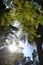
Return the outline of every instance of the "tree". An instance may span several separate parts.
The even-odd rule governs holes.
[[[20,60],[19,62],[19,60],[15,59],[13,63],[13,65],[19,65]]]
[[[34,50],[32,54],[33,64],[35,65],[39,65],[39,62],[37,57],[38,55],[35,49]]]
[[[10,1],[6,0],[8,1],[2,0],[0,0],[0,44],[3,39],[4,41],[9,31],[10,27],[9,25],[14,21],[14,17],[13,12],[14,14],[14,10],[15,9],[11,8],[11,6],[10,2],[12,1],[8,0]]]
[[[40,7],[42,6],[38,4],[37,4],[35,0],[36,6],[33,1],[24,0],[26,1],[22,0],[21,1],[17,0],[17,1],[18,7],[17,7],[15,15],[15,19],[19,20],[23,27],[23,30],[27,32],[28,32],[28,40],[32,43],[36,43],[37,47],[38,55],[40,54],[39,58],[40,64],[41,65],[43,64],[42,60],[43,62],[43,51],[41,47],[42,47],[42,44],[41,39],[42,41],[43,35],[39,34],[36,33],[37,29],[38,29],[39,25],[43,26],[43,9],[42,11]],[[35,39],[36,36],[37,42]],[[42,29],[38,30],[41,31],[41,30]],[[41,49],[41,53],[40,51]],[[18,3],[19,3],[19,4],[18,5]],[[43,27],[42,26],[42,28],[43,28]],[[42,30],[42,32],[43,32],[43,31]],[[42,35],[42,38],[41,37]],[[40,38],[40,39],[39,40],[39,38]],[[42,57],[41,58],[41,56],[42,56]]]
[[[18,65],[22,60],[24,56],[23,53],[19,53],[17,52],[11,53],[8,51],[6,52],[9,54],[7,54],[3,52],[3,54],[6,54],[4,55],[0,55],[0,65],[10,65],[15,64],[13,65],[17,64]],[[8,49],[7,48],[7,50],[8,50]]]
[[[43,41],[41,42],[41,40],[43,39],[43,34],[42,35],[41,34],[38,34],[36,33],[37,30],[40,26],[43,26],[43,22],[42,21],[43,21],[43,10],[40,9],[40,12],[39,9],[41,5],[38,4],[38,7],[37,4],[35,6],[34,3],[28,1],[19,1],[19,4],[15,14],[16,13],[15,15],[17,20],[19,20],[23,27],[23,30],[25,30],[26,32],[28,32],[28,36],[29,38],[28,39],[32,43],[36,42],[36,45],[37,45],[37,51],[38,51],[39,61],[40,61],[40,65],[42,65],[43,64],[43,59],[42,58],[43,58],[43,50],[42,50],[42,43]],[[38,32],[41,31],[42,34],[43,31],[41,31],[41,29]],[[35,37],[37,39],[37,41],[35,41]],[[43,27],[42,27],[42,30],[43,30]],[[42,39],[41,36],[42,36]],[[39,24],[39,23],[41,23]],[[39,25],[41,25],[39,26]],[[39,39],[40,38],[40,39]]]
[[[36,3],[36,0],[35,0],[35,2],[32,0],[31,2],[30,0],[17,0],[15,1],[15,0],[12,0],[12,6],[11,6],[12,8],[9,9],[10,8],[6,9],[5,5],[4,5],[4,10],[2,5],[3,4],[3,1],[1,2],[2,3],[1,5],[0,10],[2,12],[0,13],[0,17],[1,18],[0,21],[1,23],[0,23],[0,30],[1,32],[0,33],[3,34],[3,35],[0,35],[3,36],[5,34],[5,30],[9,30],[9,26],[7,26],[12,23],[13,17],[14,19],[20,21],[21,25],[22,25],[24,32],[26,31],[28,33],[28,40],[29,40],[29,42],[33,43],[36,42],[36,45],[37,45],[37,49],[40,52],[40,50],[42,45],[42,42],[41,42],[41,34],[39,34],[37,35],[36,31],[37,31],[38,27],[39,27],[39,22],[43,26],[43,10],[41,10],[41,6],[39,4]],[[43,52],[41,52],[41,55],[40,56],[42,55],[42,58],[41,57],[39,57],[40,60],[39,60],[40,61],[40,65],[43,65],[43,62],[41,62],[41,61],[43,61],[42,59],[43,58]],[[42,0],[37,0],[39,3],[42,3]],[[11,0],[10,0],[7,2],[7,5],[8,5],[8,3],[10,4]],[[2,29],[4,29],[4,33],[1,33],[1,32],[3,32],[3,31],[1,31]],[[37,41],[35,41],[35,39],[34,38],[36,38],[37,39]],[[36,3],[36,5],[34,3]],[[13,13],[14,13],[14,16]],[[18,3],[20,3],[18,4]],[[1,8],[2,7],[2,9]],[[6,28],[8,28],[6,29]],[[41,44],[41,46],[40,45]],[[6,2],[5,3],[6,3]],[[41,30],[40,30],[41,31]],[[8,32],[8,31],[7,31]],[[43,31],[42,31],[43,32]],[[42,37],[43,38],[43,37]],[[39,39],[40,38],[40,39]],[[40,41],[40,42],[39,42]],[[40,47],[40,48],[39,47]],[[41,50],[42,51],[42,50]],[[38,54],[39,54],[39,53]]]
[[[23,27],[23,30],[24,30],[29,33],[29,36],[28,37],[29,37],[29,41],[32,41],[33,42],[33,36],[36,35],[36,30],[38,28],[38,25],[40,22],[41,21],[41,24],[43,24],[42,21],[41,21],[43,17],[42,17],[42,14],[40,14],[40,12],[38,11],[39,6],[37,7],[37,5],[35,6],[33,4],[31,4],[31,2],[28,1],[23,1],[21,0],[21,1],[17,1],[17,4],[18,4],[18,2],[19,2],[18,8],[16,9],[16,13],[15,13],[15,19],[19,20]],[[35,10],[33,11],[33,9]],[[42,18],[40,19],[40,18]],[[33,32],[32,32],[33,31]],[[32,33],[31,32],[32,32]]]
[[[39,61],[37,57],[37,53],[35,49],[34,48],[32,55],[32,61],[30,57],[24,57],[22,60],[22,65],[39,65]]]
[[[13,55],[14,60],[13,60],[12,64],[15,65],[19,65],[21,63],[24,56],[23,53],[19,53],[15,52]]]
[[[38,4],[42,5],[43,8],[43,0],[35,0],[33,1],[40,3]]]
[[[4,61],[5,63],[5,61],[3,57],[0,57],[0,65],[5,65]]]
[[[43,25],[40,25],[40,23],[36,33],[38,36],[38,34],[42,36],[38,38],[36,37],[35,36],[35,40],[37,44],[38,55],[39,57],[40,64],[43,64],[43,52],[42,48],[43,40]]]

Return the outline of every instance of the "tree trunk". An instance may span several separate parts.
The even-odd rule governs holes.
[[[41,39],[37,39],[36,43],[37,47],[38,56],[39,60],[39,65],[43,65],[43,52],[42,47],[42,43]]]

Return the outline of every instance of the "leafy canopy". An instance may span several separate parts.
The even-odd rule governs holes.
[[[28,33],[28,37],[30,42],[34,42],[34,36],[37,36],[36,34],[36,30],[38,27],[39,23],[43,25],[43,10],[41,10],[41,5],[37,4],[36,1],[34,0],[8,0],[10,1],[7,0],[7,4],[6,8],[5,6],[4,11],[2,8],[0,15],[0,26],[4,26],[8,25],[7,26],[12,23],[14,19],[19,21],[21,24],[23,28],[23,31],[26,31]],[[11,5],[8,5],[9,3],[10,4],[12,2],[11,6],[12,7],[8,8],[7,9],[7,5],[8,7]],[[39,38],[41,36],[39,35],[38,35]],[[35,2],[36,4],[34,4]],[[1,6],[0,8],[1,10]],[[39,2],[39,1],[38,0],[38,2]],[[5,3],[6,3],[6,2],[5,1]],[[2,2],[2,4],[3,4],[3,3]],[[1,28],[2,27],[0,27],[0,28]]]
[[[15,2],[18,6],[15,12],[15,19],[19,20],[23,27],[23,31],[29,32],[28,33],[28,39],[29,41],[34,43],[34,36],[39,37],[40,37],[40,35],[36,35],[36,31],[40,22],[41,25],[43,25],[43,10],[41,10],[41,5],[40,5],[33,1],[25,0],[16,0]],[[35,3],[37,4],[34,4]]]

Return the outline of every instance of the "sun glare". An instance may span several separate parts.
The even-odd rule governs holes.
[[[20,52],[22,50],[23,46],[23,42],[21,41],[18,42],[19,44],[20,45],[16,44],[13,43],[8,46],[8,47],[11,53],[18,52]]]
[[[11,52],[14,53],[17,49],[17,48],[14,44],[10,44],[8,47]]]

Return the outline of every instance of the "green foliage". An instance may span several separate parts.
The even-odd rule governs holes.
[[[9,31],[9,26],[12,22],[13,24],[14,18],[14,13],[15,9],[13,8],[5,8],[8,7],[6,5],[9,3],[10,3],[10,0],[8,2],[7,1],[5,6],[5,4],[4,0],[0,1],[0,39],[4,37],[5,39],[4,35],[5,37]],[[3,42],[3,39],[2,40]],[[0,42],[0,44],[1,44],[1,43]]]
[[[34,50],[32,54],[32,58],[35,65],[39,65],[38,56],[38,55],[35,49]]]
[[[5,27],[3,26],[9,26],[9,23],[10,25],[13,21],[14,20],[18,20],[21,24],[23,28],[23,32],[24,31],[28,32],[28,40],[33,43],[34,43],[34,36],[36,36],[36,30],[38,27],[39,23],[43,25],[43,10],[39,11],[40,5],[37,6],[37,4],[35,7],[34,2],[33,0],[32,1],[28,0],[13,0],[13,6],[15,6],[15,8],[13,7],[9,10],[10,11],[6,10],[0,13],[0,26],[1,26]],[[9,1],[7,3],[11,1],[9,0]],[[1,27],[0,28],[3,29]],[[8,27],[6,27],[6,28],[7,28]],[[1,31],[1,30],[0,29],[0,31]],[[8,31],[8,30],[7,29],[7,31]],[[2,34],[3,34],[3,33],[2,32]]]
[[[15,59],[13,63],[13,65],[19,65],[20,60],[19,62],[19,60]]]
[[[0,58],[0,65],[3,65],[5,61],[4,60],[1,56]]]
[[[43,14],[42,16],[43,12],[42,14],[43,11],[41,11],[41,12],[37,9],[41,7],[38,5],[39,6],[34,6],[34,2],[32,5],[32,2],[27,0],[28,1],[20,0],[22,1],[17,0],[18,7],[17,8],[15,12],[15,19],[19,20],[23,27],[23,31],[29,32],[28,33],[28,38],[30,42],[34,43],[34,36],[36,36],[36,30],[38,27],[39,23],[43,25]],[[19,4],[18,5],[18,3],[19,3]]]
[[[35,49],[34,48],[32,55],[32,61],[30,57],[24,57],[22,61],[22,64],[25,65],[39,65],[39,62],[37,57],[37,53]]]
[[[14,14],[13,16],[14,12],[14,9],[10,10],[8,13],[7,11],[5,12],[0,13],[0,26],[5,26],[6,25],[7,26],[12,23],[14,19]]]
[[[0,3],[0,24],[1,26],[6,25],[7,27],[7,25],[12,23],[14,19],[14,14],[13,16],[14,12],[14,9],[12,8],[6,8],[9,3],[10,5],[10,0],[9,1],[5,3],[4,0],[2,0]],[[6,5],[5,6],[5,4],[6,4]]]
[[[37,35],[36,32],[38,28],[40,22],[41,25],[43,25],[43,8],[41,6],[42,10],[40,9],[40,11],[39,11],[40,5],[38,4],[38,6],[37,5],[34,5],[34,1],[30,1],[30,0],[9,0],[7,3],[8,5],[10,1],[13,1],[13,4],[12,5],[13,5],[11,8],[8,9],[5,8],[7,6],[3,5],[3,1],[2,2],[0,2],[0,4],[1,6],[0,6],[0,35],[3,38],[3,36],[5,36],[6,34],[9,31],[9,26],[14,20],[18,20],[21,24],[24,32],[26,31],[28,33],[28,40],[29,40],[29,42],[31,42],[31,43],[35,43],[35,41],[34,41],[34,37],[38,37],[39,38],[41,35]],[[37,0],[39,3],[42,3],[41,5],[43,5],[42,0]],[[19,58],[20,59],[21,58],[21,55],[19,55],[17,54],[17,57],[18,57],[17,59]],[[10,62],[7,61],[7,63],[5,64],[10,65]],[[4,9],[3,6],[4,6]],[[15,55],[16,58],[16,55]],[[13,7],[13,6],[15,6]],[[3,39],[2,39],[3,40]],[[19,56],[20,56],[20,57]],[[23,57],[23,56],[22,56]],[[8,64],[9,63],[9,64]]]
[[[21,53],[15,52],[13,55],[15,60],[16,59],[19,60],[17,59],[22,60],[24,56],[24,55],[25,54]]]
[[[0,65],[13,65],[11,64],[18,62],[14,60],[18,60],[20,62],[23,58],[23,53],[12,53],[10,54],[9,55],[5,57],[1,56],[0,59]]]
[[[38,2],[42,7],[43,5],[43,0],[35,0],[33,1]]]

